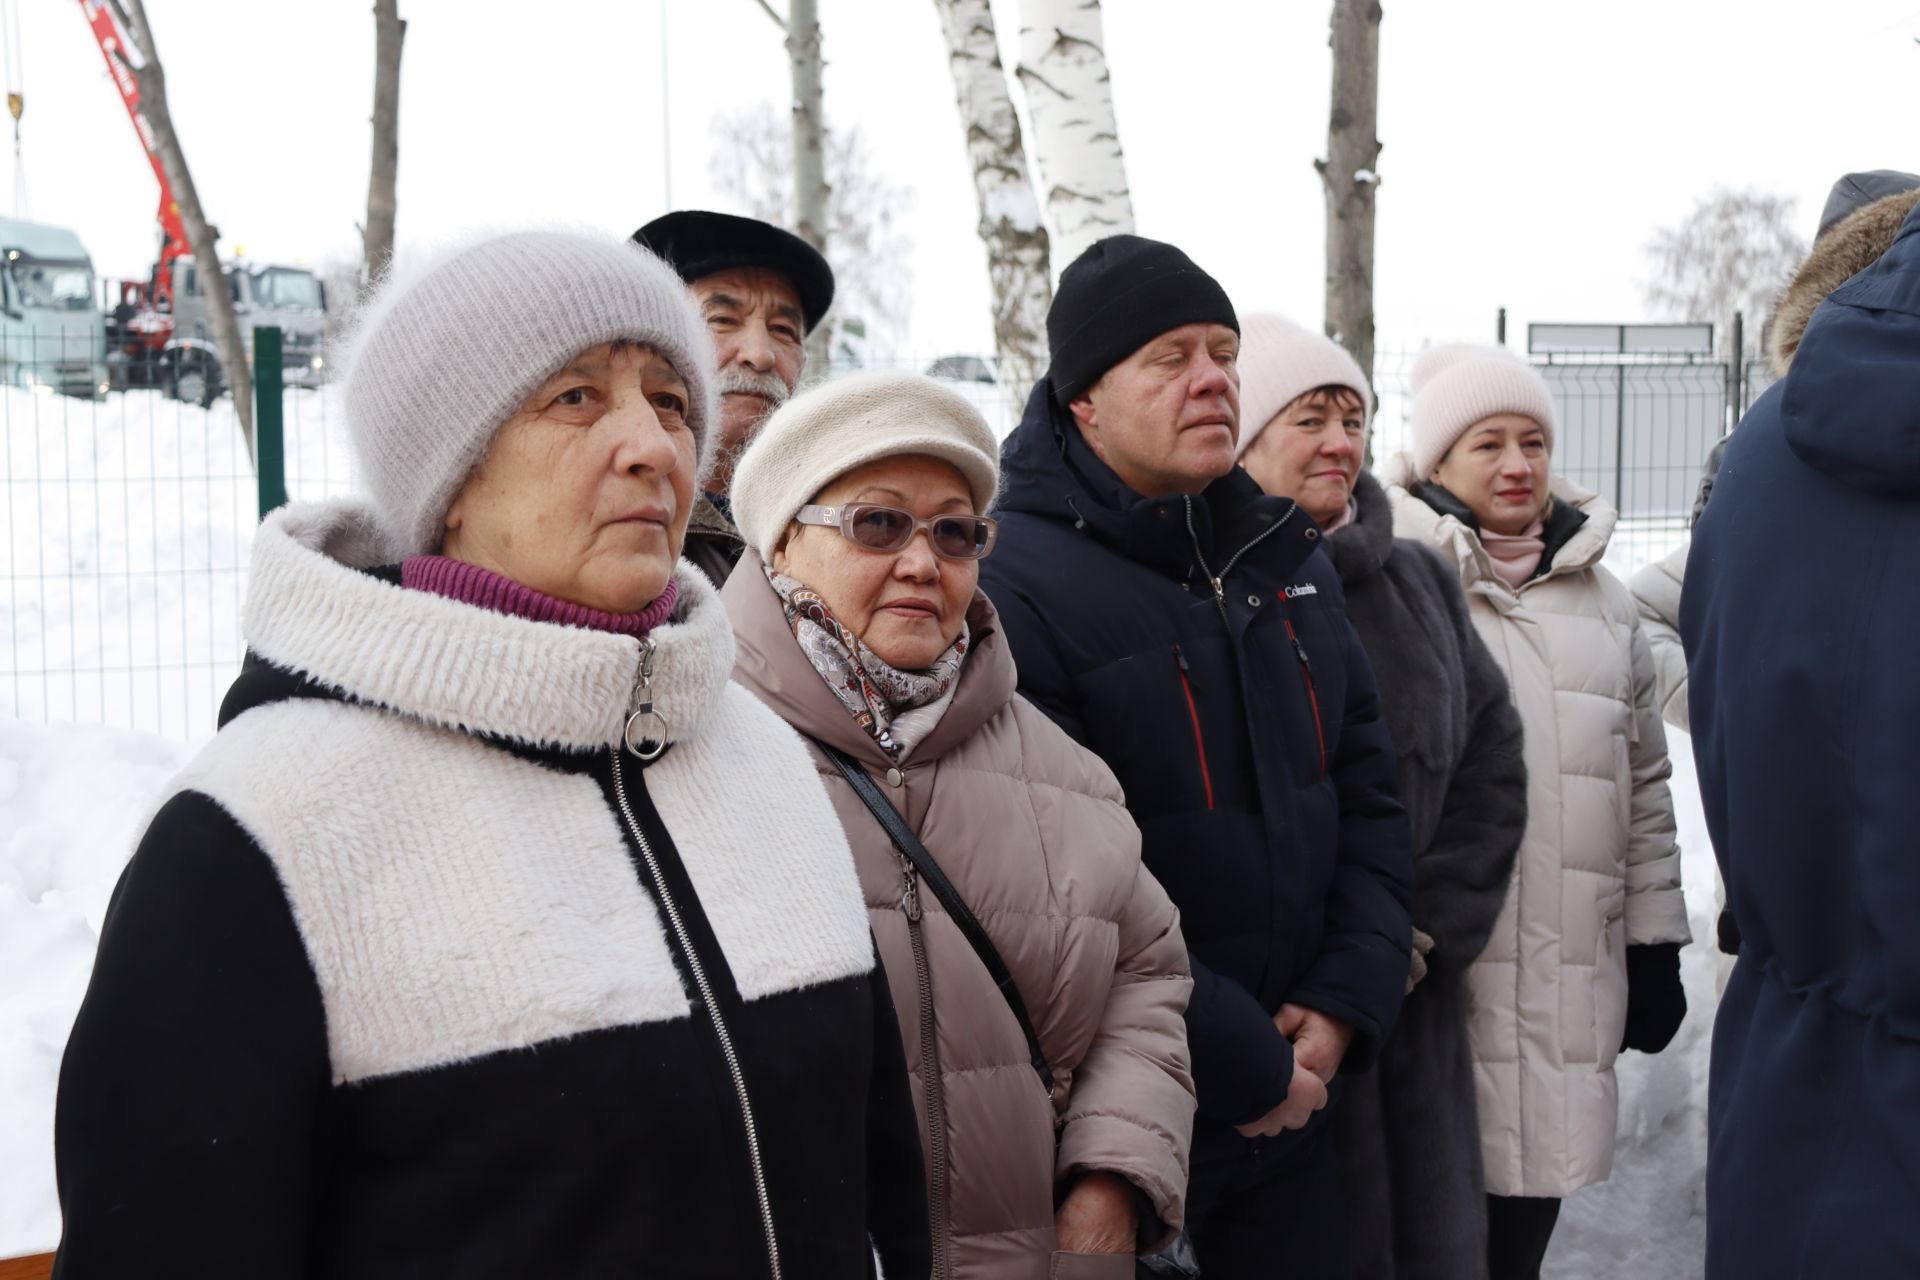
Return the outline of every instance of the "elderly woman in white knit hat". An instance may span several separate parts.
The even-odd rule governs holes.
[[[1625,1048],[1657,1053],[1671,1041],[1685,1014],[1679,951],[1690,939],[1667,779],[1670,773],[1650,651],[1628,590],[1600,564],[1617,517],[1601,498],[1551,473],[1557,414],[1548,386],[1530,366],[1499,348],[1460,344],[1429,349],[1414,366],[1410,449],[1385,468],[1397,532],[1436,548],[1458,572],[1474,623],[1508,678],[1526,735],[1527,822],[1507,901],[1468,979],[1469,1018],[1488,1199],[1490,1268],[1493,1278],[1537,1276],[1563,1197],[1610,1173],[1616,1118],[1615,1060]]]
[[[810,739],[848,833],[896,1001],[923,1125],[936,1275],[1022,1280],[1131,1275],[1135,1250],[1155,1248],[1181,1226],[1194,1102],[1182,1016],[1191,985],[1174,907],[1140,861],[1140,839],[1110,770],[1024,699],[992,605],[977,587],[981,559],[995,546],[996,442],[975,408],[951,390],[918,375],[880,372],[833,381],[793,400],[770,419],[735,469],[733,510],[750,548],[723,591],[741,647],[736,678]]]
[[[705,327],[680,281],[645,249],[593,235],[527,231],[444,252],[383,286],[348,358],[344,401],[370,497],[285,508],[258,530],[244,624],[250,655],[213,740],[173,784],[119,884],[62,1070],[56,1127],[66,1277],[206,1273],[233,1276],[867,1275],[877,1248],[889,1276],[928,1274],[921,1165],[896,1028],[844,834],[799,739],[729,677],[735,649],[717,593],[677,558],[714,433]]]
[[[1348,615],[1372,661],[1397,757],[1400,802],[1408,809],[1413,834],[1415,955],[1409,993],[1373,1073],[1348,1079],[1346,1097],[1334,1114],[1344,1175],[1351,1274],[1375,1280],[1419,1276],[1466,1280],[1487,1274],[1486,1213],[1466,1008],[1466,975],[1499,918],[1527,819],[1521,723],[1500,668],[1475,629],[1454,565],[1423,544],[1395,536],[1393,511],[1381,482],[1361,468],[1370,403],[1368,382],[1353,357],[1331,340],[1274,315],[1243,315],[1241,352],[1242,465],[1271,493],[1293,496],[1327,533],[1322,545],[1340,575]]]

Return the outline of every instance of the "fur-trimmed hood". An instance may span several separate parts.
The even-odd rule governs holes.
[[[1888,250],[1907,215],[1920,203],[1920,189],[1881,198],[1856,210],[1831,228],[1815,246],[1784,291],[1768,327],[1767,352],[1770,371],[1775,379],[1784,379],[1815,311],[1837,288],[1879,259]]]
[[[371,504],[357,498],[291,505],[267,518],[256,535],[243,628],[249,649],[261,659],[357,702],[388,708],[430,724],[568,751],[600,749],[620,742],[640,672],[641,644],[632,637],[516,618],[424,592],[410,591],[365,571],[396,560]],[[675,569],[680,601],[670,622],[655,629],[651,692],[672,742],[697,736],[727,685],[736,650],[725,611],[705,577],[681,564]]]

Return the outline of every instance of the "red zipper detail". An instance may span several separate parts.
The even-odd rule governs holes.
[[[1316,685],[1312,674],[1310,661],[1302,643],[1299,639],[1290,617],[1285,622],[1286,629],[1301,668],[1309,696],[1319,750],[1321,775],[1327,773],[1327,754]]]
[[[1200,721],[1187,673],[1187,663],[1177,644],[1173,650],[1179,669],[1179,680],[1189,710],[1196,747],[1196,751],[1208,809],[1215,809],[1215,804]]]

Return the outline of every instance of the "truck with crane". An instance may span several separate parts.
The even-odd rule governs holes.
[[[113,386],[159,386],[181,399],[208,405],[219,395],[226,381],[212,332],[206,294],[172,188],[150,127],[140,109],[140,87],[127,61],[133,48],[107,0],[78,0],[159,183],[160,253],[148,281],[121,281],[106,290],[107,367]],[[285,381],[315,387],[325,378],[326,293],[318,278],[303,266],[223,263],[223,272],[249,359],[256,327],[274,325],[282,330]]]

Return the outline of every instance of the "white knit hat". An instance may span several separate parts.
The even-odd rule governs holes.
[[[1332,340],[1275,314],[1241,315],[1241,345],[1237,362],[1240,381],[1240,427],[1237,448],[1242,457],[1262,431],[1281,411],[1303,395],[1328,385],[1352,389],[1360,398],[1365,419],[1370,421],[1374,406],[1366,377],[1350,353]]]
[[[650,345],[670,362],[689,390],[688,423],[695,437],[699,474],[705,476],[713,452],[712,346],[696,305],[679,277],[652,253],[623,239],[562,231],[522,231],[453,247],[386,282],[361,315],[344,364],[347,418],[355,449],[382,522],[403,553],[432,553],[442,544],[444,515],[501,427],[539,386],[583,352],[610,341],[629,340]]]
[[[829,381],[788,401],[763,424],[736,466],[729,491],[733,517],[747,543],[767,562],[796,513],[836,478],[864,464],[890,457],[924,454],[953,464],[968,482],[977,514],[990,509],[998,486],[998,450],[993,434],[975,407],[952,388],[918,373],[870,372]]]
[[[1424,481],[1461,436],[1475,424],[1501,413],[1525,415],[1542,426],[1549,454],[1554,446],[1557,414],[1551,393],[1543,377],[1524,361],[1500,347],[1467,343],[1451,343],[1433,347],[1418,355],[1411,372],[1410,451],[1417,476]]]

